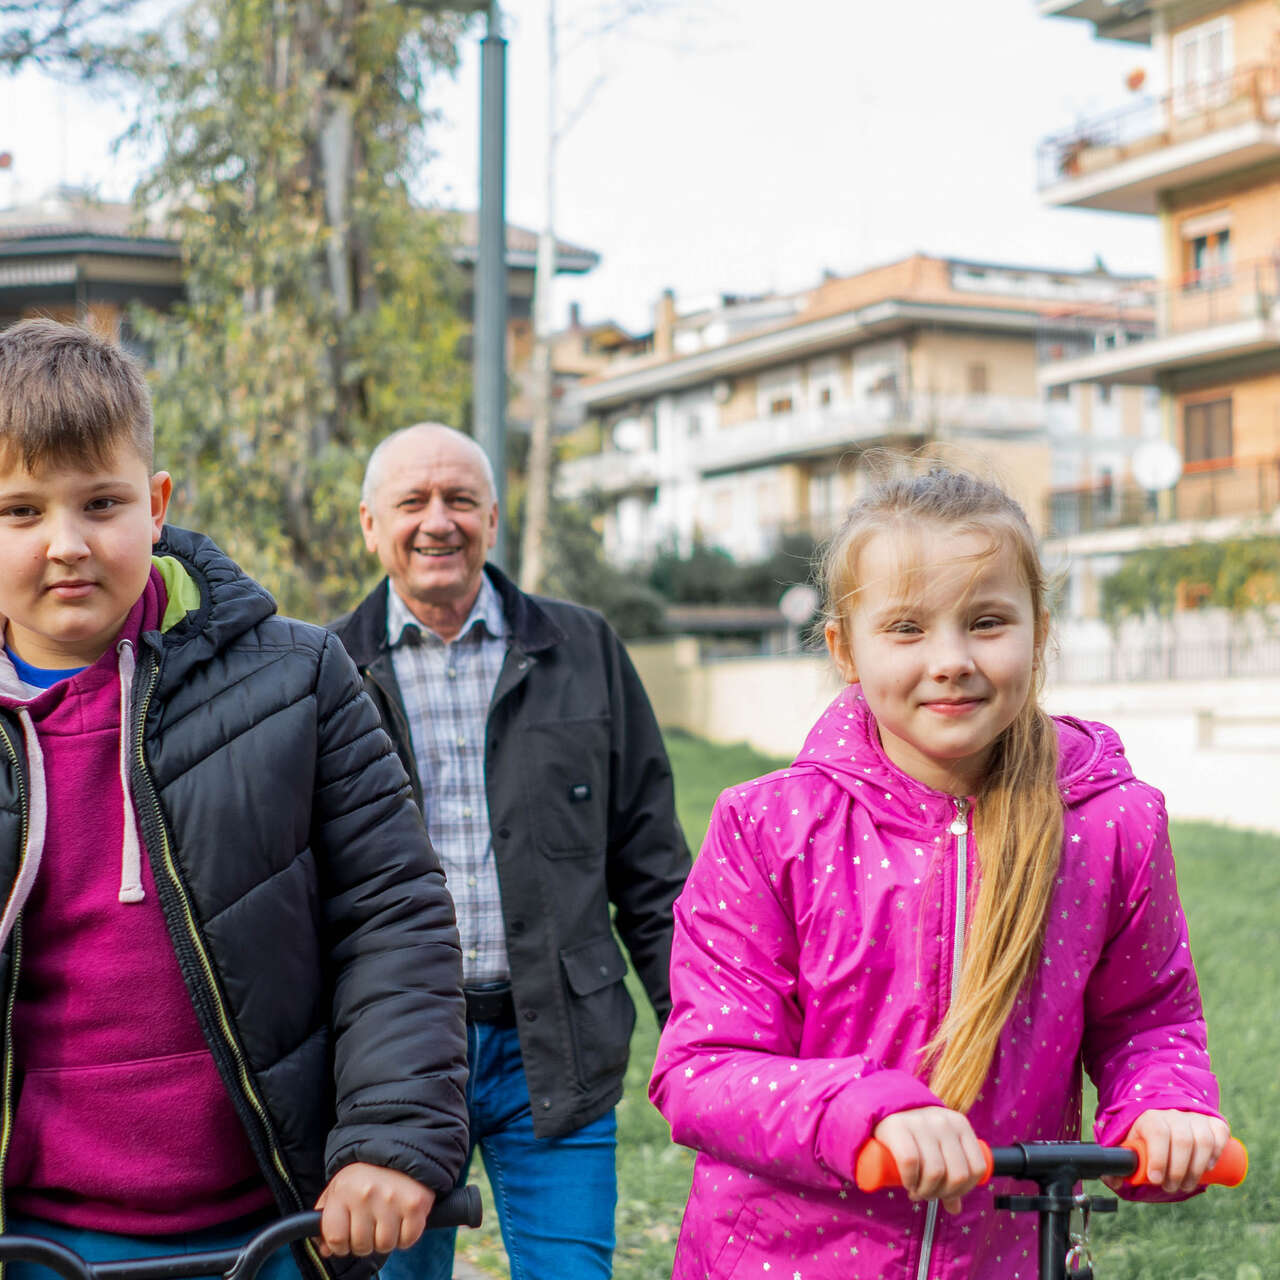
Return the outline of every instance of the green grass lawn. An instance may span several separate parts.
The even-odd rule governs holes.
[[[1237,1191],[1215,1188],[1192,1202],[1173,1206],[1121,1205],[1118,1215],[1094,1217],[1095,1263],[1100,1280],[1277,1280],[1280,1270],[1280,1021],[1272,1011],[1280,994],[1280,946],[1276,921],[1280,905],[1280,838],[1196,824],[1178,824],[1173,832],[1181,893],[1188,914],[1210,1031],[1210,1047],[1234,1130],[1251,1151],[1249,1180]],[[633,981],[633,995],[640,1010],[624,1098],[619,1106],[619,1208],[615,1276],[620,1280],[658,1280],[669,1275],[675,1240],[691,1177],[692,1155],[670,1144],[666,1124],[647,1102],[646,1087],[658,1033],[646,1001]],[[681,821],[695,853],[716,797],[725,786],[777,767],[779,763],[742,746],[722,747],[674,733],[668,737]],[[486,1227],[458,1235],[461,1254],[484,1271],[505,1276],[504,1257],[490,1198],[477,1162],[473,1180],[481,1183],[489,1211]],[[997,1141],[1018,1135],[992,1135]]]

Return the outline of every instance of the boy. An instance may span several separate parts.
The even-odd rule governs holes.
[[[369,1274],[370,1265],[320,1261],[406,1247],[418,1238],[435,1194],[452,1188],[466,1153],[464,1020],[454,911],[400,765],[341,645],[321,629],[275,616],[274,601],[204,537],[163,526],[172,480],[152,467],[151,405],[139,369],[120,349],[78,328],[31,320],[0,333],[0,892],[0,991],[12,1012],[0,1027],[5,1086],[0,1097],[0,1226],[57,1238],[91,1259],[234,1244],[273,1210],[323,1209],[322,1242],[295,1251],[304,1275]]]

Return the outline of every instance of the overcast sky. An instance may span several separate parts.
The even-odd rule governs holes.
[[[1125,75],[1151,61],[1147,47],[1094,41],[1088,24],[1039,17],[1029,0],[681,0],[614,36],[579,45],[563,62],[562,99],[570,107],[601,71],[607,79],[561,145],[558,193],[560,234],[603,255],[596,273],[560,282],[559,305],[579,299],[587,319],[613,318],[636,329],[648,327],[652,301],[665,286],[690,303],[714,293],[802,288],[828,269],[841,273],[917,251],[1017,263],[1087,268],[1099,253],[1112,270],[1151,271],[1158,260],[1158,235],[1152,218],[1042,209],[1035,192],[1035,150],[1043,136],[1132,101]],[[0,150],[14,153],[14,170],[0,177],[0,204],[30,198],[62,179],[94,186],[106,197],[126,197],[139,162],[108,145],[127,118],[89,90],[60,86],[31,73],[0,82]],[[546,85],[545,0],[510,0],[508,218],[534,228],[541,222]],[[430,133],[437,156],[417,185],[422,196],[453,207],[475,205],[478,137],[478,26],[456,78],[433,83],[430,96],[443,118]],[[557,0],[566,27],[609,0]]]

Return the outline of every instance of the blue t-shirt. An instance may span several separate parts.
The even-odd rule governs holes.
[[[87,668],[81,667],[66,669],[49,669],[32,666],[21,659],[6,644],[5,651],[11,662],[20,681],[30,688],[43,690],[50,688],[62,680],[70,678]]]

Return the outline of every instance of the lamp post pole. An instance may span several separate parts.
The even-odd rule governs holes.
[[[506,406],[507,400],[506,343],[507,309],[505,201],[506,105],[506,41],[501,32],[500,0],[489,0],[486,36],[482,42],[479,226],[474,316],[473,365],[473,417],[475,437],[492,463],[499,514],[497,541],[490,558],[501,567],[507,567],[506,510]]]
[[[481,77],[480,168],[477,259],[473,295],[473,426],[475,438],[489,459],[493,468],[499,513],[497,541],[489,556],[498,566],[506,568],[507,542],[505,529],[506,481],[506,349],[507,303],[505,205],[506,104],[506,39],[502,36],[500,0],[400,0],[405,7],[470,14],[487,13],[487,30],[481,45]]]

